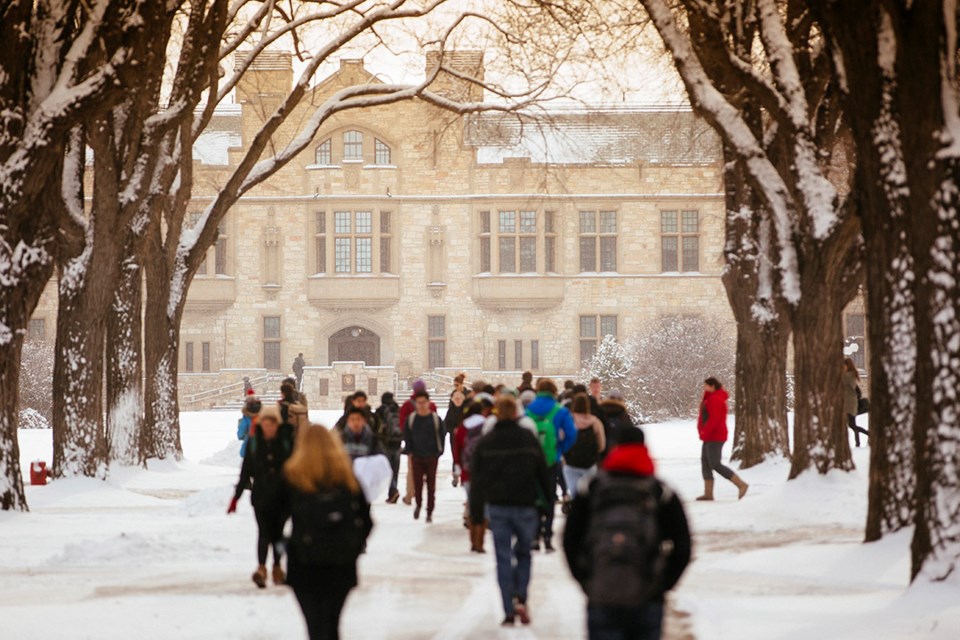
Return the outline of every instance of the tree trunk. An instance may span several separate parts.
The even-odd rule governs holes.
[[[23,340],[22,333],[13,333],[7,341],[0,340],[0,510],[27,510],[27,506],[22,479],[17,429],[18,425],[17,398],[19,387],[20,360]],[[6,328],[17,331],[16,323]],[[26,320],[21,325],[26,325]]]
[[[748,468],[761,463],[771,456],[789,456],[789,440],[786,401],[786,366],[788,333],[779,331],[777,325],[747,325],[738,323],[736,373],[735,433],[732,460],[741,460],[741,468]]]
[[[103,371],[105,326],[114,280],[110,264],[113,253],[95,240],[79,257],[70,260],[62,271],[59,286],[59,301],[53,387],[58,400],[54,404],[53,472],[56,477],[79,475],[94,476],[105,474],[108,459],[106,437],[103,427]],[[90,224],[100,225],[103,221],[95,221],[92,214]]]
[[[916,523],[912,545],[912,577],[916,577],[922,572],[932,580],[944,580],[960,566],[960,213],[960,157],[941,160],[939,190],[934,197],[928,228],[917,234],[913,249],[917,271],[921,275],[916,298],[917,348],[918,355],[916,373],[918,411],[915,425]]]
[[[160,258],[152,260],[147,269],[147,303],[145,309],[144,351],[146,376],[144,398],[145,420],[140,443],[140,454],[142,459],[176,457],[182,457],[180,433],[177,374],[178,370],[179,331],[184,303],[171,304],[170,280]]]
[[[139,446],[143,424],[143,394],[142,259],[131,245],[127,242],[127,254],[121,270],[119,284],[114,294],[107,323],[107,373],[106,377],[107,433],[110,459],[125,465],[140,463]]]
[[[793,453],[790,479],[795,478],[807,469],[814,468],[822,475],[833,469],[852,470],[854,466],[849,445],[846,415],[843,408],[842,355],[843,344],[842,315],[843,304],[829,287],[822,287],[819,292],[804,288],[804,299],[798,306],[793,318],[793,339],[795,354],[795,412]]]

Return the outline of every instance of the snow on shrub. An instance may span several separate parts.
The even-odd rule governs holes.
[[[20,418],[20,426],[24,428],[48,428],[52,422],[53,399],[52,386],[54,359],[54,345],[43,340],[26,340],[23,346],[20,369],[18,411]]]
[[[704,378],[713,376],[721,381],[732,397],[735,371],[735,345],[733,337],[720,322],[693,316],[659,318],[643,325],[638,333],[621,342],[609,335],[605,338],[592,358],[586,362],[581,373],[583,380],[599,377],[606,392],[615,389],[622,392],[632,415],[641,422],[660,421],[672,418],[696,416],[699,406]]]

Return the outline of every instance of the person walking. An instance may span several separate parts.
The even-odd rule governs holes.
[[[381,397],[381,404],[375,412],[379,423],[379,429],[377,435],[384,453],[387,457],[392,467],[392,477],[386,501],[391,504],[395,504],[399,498],[398,483],[398,477],[400,465],[400,451],[402,447],[403,435],[399,419],[399,412],[400,408],[395,401],[393,392],[384,392]]]
[[[529,371],[524,371],[521,377],[521,383],[517,389],[519,395],[526,391],[534,391],[533,380],[533,374]]]
[[[301,433],[296,451],[283,468],[286,484],[286,500],[292,519],[292,531],[288,546],[288,583],[292,588],[305,619],[310,640],[338,640],[341,613],[349,592],[358,585],[357,560],[373,527],[369,506],[352,471],[351,463],[339,441],[322,425],[308,425]]]
[[[563,470],[569,492],[572,499],[576,497],[578,484],[582,478],[593,470],[606,446],[604,427],[600,420],[590,412],[590,403],[586,394],[579,394],[572,399],[571,410],[577,431],[577,436],[573,446],[568,450],[564,457],[565,464]]]
[[[404,429],[405,450],[410,457],[413,475],[415,506],[413,517],[419,519],[423,504],[423,487],[425,479],[427,488],[427,507],[426,522],[431,523],[435,506],[436,478],[438,460],[444,449],[444,435],[442,423],[431,402],[429,395],[424,389],[414,394],[415,410],[409,417]]]
[[[306,405],[302,404],[298,393],[293,385],[289,382],[285,382],[280,386],[281,398],[278,402],[282,423],[289,424],[293,427],[295,437],[299,430],[308,424],[308,411]]]
[[[483,436],[483,426],[491,408],[483,402],[473,402],[467,407],[465,416],[456,431],[451,451],[453,456],[456,467],[460,469],[461,482],[466,496],[464,515],[464,526],[468,529],[472,552],[484,553],[483,544],[487,524],[486,519],[475,521],[470,518],[469,503],[471,479],[470,469],[472,457],[476,446]]]
[[[859,402],[861,395],[859,384],[859,371],[855,364],[851,358],[845,358],[844,363],[843,385],[844,399],[844,408],[847,419],[847,425],[854,433],[856,447],[861,447],[860,435],[863,434],[869,438],[869,431],[860,427],[856,423],[856,417],[859,411]]]
[[[272,576],[275,584],[280,585],[284,583],[285,577],[281,565],[283,528],[287,518],[282,499],[282,467],[293,451],[293,426],[282,422],[279,410],[273,407],[264,407],[260,411],[254,433],[248,444],[234,495],[227,510],[228,515],[235,513],[239,499],[252,480],[251,501],[254,509],[258,530],[257,551],[258,567],[251,578],[259,588],[266,588],[267,572],[266,564],[269,548],[273,549],[273,565]]]
[[[742,499],[750,486],[730,469],[722,464],[722,448],[729,435],[726,422],[728,394],[716,378],[710,377],[704,381],[704,392],[698,420],[698,432],[702,442],[701,463],[705,488],[703,495],[695,499],[699,501],[714,501],[714,487],[713,470],[732,482],[738,489],[738,499]]]
[[[662,635],[665,594],[675,586],[689,563],[691,555],[691,536],[681,500],[670,487],[654,476],[654,465],[644,444],[643,431],[633,427],[622,432],[619,444],[613,447],[585,492],[578,493],[573,501],[564,532],[563,547],[570,570],[587,595],[587,617],[588,637],[592,640],[659,640]]]
[[[514,398],[506,397],[498,401],[496,409],[499,419],[492,432],[478,441],[471,456],[470,515],[472,522],[482,522],[487,509],[489,516],[489,526],[493,535],[498,580],[504,612],[503,626],[513,625],[518,618],[523,625],[531,622],[528,604],[528,591],[532,572],[531,545],[539,525],[539,513],[536,505],[541,496],[549,493],[552,483],[543,450],[536,437],[517,423],[518,409]]]
[[[542,537],[546,552],[553,552],[552,538],[559,464],[563,455],[574,445],[577,435],[576,427],[572,416],[569,411],[558,403],[556,396],[558,390],[555,383],[548,378],[538,380],[537,397],[528,407],[526,413],[536,424],[539,440],[543,449],[551,480],[548,492],[543,496],[544,503],[539,534],[534,541],[534,549],[539,550]]]
[[[464,411],[466,407],[466,397],[462,390],[463,385],[461,380],[460,389],[456,389],[451,393],[449,406],[444,419],[444,423],[445,437],[449,436],[450,445],[452,451],[456,431],[464,417]],[[451,474],[452,478],[451,482],[454,487],[458,486],[460,475],[457,466],[456,459],[452,463]]]
[[[345,429],[340,432],[340,437],[345,450],[351,460],[363,457],[382,454],[379,442],[368,421],[368,413],[362,408],[354,406],[348,411]]]
[[[299,391],[302,389],[302,385],[305,365],[306,365],[302,351],[293,362],[292,369],[296,378],[296,390]]]
[[[262,403],[256,395],[252,387],[246,393],[246,397],[242,411],[242,417],[238,420],[237,438],[242,441],[240,452],[240,456],[242,459],[245,455],[250,436],[254,432],[254,428],[258,419],[258,415],[262,407]]]
[[[304,409],[308,411],[309,407],[307,397],[305,393],[298,387],[297,379],[293,376],[288,376],[282,381],[281,385],[286,384],[294,388],[294,402],[303,405]]]
[[[627,409],[624,395],[618,390],[614,389],[610,391],[600,404],[598,411],[592,411],[602,422],[605,429],[606,447],[601,453],[601,458],[605,455],[607,450],[616,445],[620,432],[636,426]]]
[[[401,430],[405,430],[408,422],[409,416],[415,412],[414,397],[418,392],[426,391],[426,383],[421,379],[416,379],[412,385],[412,393],[409,399],[401,405],[399,417]],[[407,459],[406,490],[402,502],[407,505],[411,505],[414,494],[414,488],[412,460],[408,454]],[[436,407],[431,401],[430,406],[432,411],[436,413]]]

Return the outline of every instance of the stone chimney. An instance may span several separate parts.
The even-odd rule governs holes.
[[[465,76],[480,82],[484,81],[484,55],[482,50],[460,50],[442,51],[435,50],[426,52],[425,63],[425,71],[428,76],[434,72],[441,63],[444,68],[455,70]],[[430,90],[445,97],[460,101],[481,102],[484,97],[484,89],[474,82],[462,79],[442,70],[430,86]]]
[[[237,101],[243,103],[261,102],[278,103],[290,92],[293,84],[293,74],[292,57],[290,52],[272,51],[263,51],[255,58],[238,83],[237,88]],[[235,68],[239,69],[252,53],[248,51],[240,51],[236,53]]]

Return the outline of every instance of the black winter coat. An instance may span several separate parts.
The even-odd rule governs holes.
[[[352,460],[361,457],[380,454],[382,453],[380,444],[372,429],[368,426],[364,426],[359,435],[347,428],[340,432],[340,436],[346,451]]]
[[[514,421],[499,421],[490,433],[482,437],[475,447],[470,460],[470,470],[471,480],[469,506],[471,519],[475,522],[483,522],[485,504],[512,506],[533,507],[547,496],[551,490],[548,470],[542,448],[537,437]]]
[[[259,428],[248,444],[243,461],[239,481],[235,490],[235,498],[239,499],[252,480],[253,484],[251,501],[255,509],[275,507],[279,508],[283,483],[282,467],[293,451],[294,429],[291,424],[282,424],[273,440],[266,440]]]

